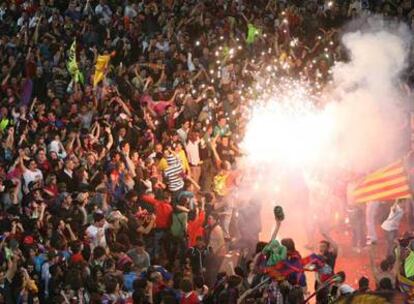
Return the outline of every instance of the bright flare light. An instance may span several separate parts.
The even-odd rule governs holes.
[[[285,81],[283,87],[274,90],[273,96],[265,100],[259,100],[253,108],[250,120],[247,124],[245,137],[242,146],[248,155],[248,159],[254,162],[277,164],[282,164],[292,166],[312,166],[323,160],[326,155],[328,146],[332,139],[334,127],[334,121],[327,111],[317,108],[314,104],[313,98],[308,92],[307,87],[297,82]]]

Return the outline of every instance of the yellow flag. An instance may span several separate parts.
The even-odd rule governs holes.
[[[104,79],[107,69],[111,56],[109,55],[99,55],[96,62],[95,71],[93,82],[93,86],[95,87],[100,82]]]

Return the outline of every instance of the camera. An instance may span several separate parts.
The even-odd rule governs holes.
[[[274,214],[276,220],[281,221],[283,221],[285,218],[284,212],[282,207],[278,205],[276,206],[275,206],[273,210]]]

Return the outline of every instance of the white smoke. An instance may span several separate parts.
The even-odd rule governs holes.
[[[358,23],[365,25],[356,30],[346,32],[341,40],[349,58],[348,62],[337,62],[332,69],[332,82],[322,94],[325,106],[321,109],[310,107],[307,99],[296,93],[298,81],[287,87],[295,92],[277,92],[267,104],[256,109],[246,129],[246,135],[242,145],[248,155],[245,159],[245,170],[248,176],[238,192],[242,197],[247,198],[252,194],[259,200],[263,202],[268,225],[272,224],[271,204],[279,200],[288,211],[288,217],[297,216],[299,209],[309,218],[313,216],[307,213],[306,204],[302,206],[300,200],[307,201],[306,188],[317,187],[312,184],[304,181],[295,163],[304,170],[323,171],[329,170],[329,179],[333,181],[338,173],[344,171],[365,174],[388,164],[404,155],[404,147],[410,138],[403,126],[408,120],[408,98],[403,89],[402,74],[407,67],[411,41],[411,34],[406,26],[388,22],[378,18],[372,18]],[[334,212],[330,214],[328,204],[321,204],[326,208],[318,213],[332,218]],[[293,111],[286,100],[291,96],[296,98]],[[266,236],[272,227],[266,227]],[[294,169],[290,172],[285,168],[289,166]],[[318,218],[317,221],[322,222],[326,219]],[[296,222],[303,225],[303,219]],[[334,209],[340,206],[330,206]]]
[[[326,110],[328,115],[336,120],[335,133],[337,137],[335,142],[328,143],[337,156],[337,161],[351,171],[366,172],[387,164],[402,155],[404,145],[409,139],[408,135],[404,136],[403,127],[408,117],[406,110],[408,102],[407,97],[402,90],[402,83],[400,78],[407,66],[411,40],[410,33],[406,26],[387,23],[380,19],[369,19],[365,28],[355,32],[346,33],[341,40],[348,53],[350,58],[349,62],[336,64],[333,69],[333,99],[337,101],[327,105]]]

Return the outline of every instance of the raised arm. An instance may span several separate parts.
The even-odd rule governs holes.
[[[108,135],[108,142],[105,147],[108,152],[111,148],[114,142],[113,137],[111,130],[111,128],[109,127],[105,127],[105,131]]]
[[[275,240],[280,229],[281,225],[281,221],[277,219],[276,220],[276,226],[273,232],[271,237],[271,241]]]
[[[329,242],[332,249],[332,251],[336,256],[338,253],[338,246],[336,242],[327,234],[323,232],[322,231],[322,236]]]
[[[129,117],[132,117],[132,114],[129,108],[123,100],[118,96],[115,100],[120,104],[123,109]]]

